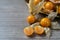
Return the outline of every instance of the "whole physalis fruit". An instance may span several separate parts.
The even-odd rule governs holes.
[[[44,8],[48,10],[52,10],[54,8],[54,4],[51,2],[47,2],[44,4]]]
[[[30,24],[34,23],[36,19],[35,16],[31,15],[27,17],[27,22]]]
[[[39,35],[42,35],[44,32],[44,28],[39,26],[35,26],[34,29],[35,33]]]
[[[28,36],[31,36],[32,35],[34,31],[32,27],[28,27],[24,28],[24,34]]]
[[[34,0],[33,4],[36,5],[43,0]]]
[[[42,20],[41,18],[40,25],[42,25],[44,27],[49,27],[51,24],[51,22],[49,18],[43,18]]]

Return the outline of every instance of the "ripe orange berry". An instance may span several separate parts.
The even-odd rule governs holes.
[[[44,8],[48,10],[52,10],[54,8],[54,4],[51,2],[46,2],[44,6]]]
[[[44,19],[41,19],[40,23],[43,27],[47,27],[51,25],[51,23],[50,19],[46,18],[42,18]]]
[[[32,27],[28,27],[24,28],[24,31],[25,35],[30,36],[32,35],[34,31]]]
[[[35,20],[35,16],[31,15],[27,17],[27,22],[31,24],[35,22],[36,18]]]
[[[34,29],[35,33],[41,35],[44,33],[44,28],[39,26],[35,26]]]
[[[33,4],[36,5],[43,0],[34,0]]]

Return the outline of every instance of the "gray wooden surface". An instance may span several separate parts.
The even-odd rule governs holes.
[[[0,40],[48,40],[48,38],[47,37],[43,37],[37,36],[33,38],[29,38],[25,36],[23,32],[23,28],[26,26],[28,26],[28,23],[26,21],[26,17],[29,15],[27,7],[25,2],[23,1],[25,0],[0,0]],[[60,31],[53,30],[53,32],[51,33],[53,33],[51,38],[49,39],[52,40],[60,40]]]

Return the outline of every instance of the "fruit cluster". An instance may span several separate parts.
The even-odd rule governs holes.
[[[27,36],[31,36],[34,33],[41,35],[44,33],[45,30],[44,30],[44,28],[49,28],[51,24],[51,22],[49,18],[42,18],[40,21],[37,21],[37,20],[34,15],[31,15],[27,17],[27,21],[30,25],[33,25],[34,23],[37,23],[38,24],[39,23],[39,25],[35,25],[35,26],[28,26],[28,27],[24,28],[24,32]],[[38,22],[38,23],[37,22]]]
[[[36,18],[38,16],[34,15],[34,12],[33,11],[31,11],[31,15],[30,15],[27,17],[27,21],[30,25],[34,25],[34,23],[37,23],[38,22],[39,25],[35,25],[35,26],[29,26],[24,28],[24,32],[27,36],[30,36],[33,35],[33,33],[36,33],[36,34],[42,35],[46,31],[45,29],[49,28],[50,29],[52,20],[51,20],[53,18],[53,21],[55,17],[57,17],[57,15],[60,15],[60,6],[59,3],[57,3],[58,5],[56,5],[56,3],[54,3],[49,0],[45,0],[43,6],[41,10],[38,10],[41,11],[41,12],[38,12],[38,13],[43,14],[43,17],[40,14],[41,18]],[[33,3],[34,6],[38,5],[42,0],[34,0]],[[54,0],[54,2],[57,2],[58,0]],[[47,30],[47,31],[50,31],[50,30]],[[47,34],[48,32],[46,32]],[[39,14],[36,14],[39,15]],[[36,12],[37,13],[37,11]],[[41,13],[41,12],[43,12]],[[46,13],[47,13],[47,14]],[[55,14],[54,14],[55,13]],[[46,14],[46,15],[45,14]]]
[[[42,35],[44,32],[44,28],[39,26],[31,27],[32,26],[24,28],[24,32],[27,36],[31,36],[35,33],[39,35]]]

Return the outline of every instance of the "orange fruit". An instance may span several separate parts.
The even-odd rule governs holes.
[[[42,18],[44,19],[41,19],[40,23],[43,27],[47,27],[50,26],[51,22],[50,19],[46,18]]]
[[[44,8],[48,10],[52,10],[54,8],[54,4],[51,2],[46,2],[44,6]]]
[[[27,22],[31,24],[35,22],[36,18],[35,20],[35,16],[31,15],[27,17]]]
[[[40,35],[44,33],[44,28],[39,26],[35,26],[34,29],[35,33]]]
[[[32,35],[34,31],[32,27],[28,27],[24,28],[24,31],[25,35],[30,36]]]
[[[33,4],[36,5],[43,0],[34,0]]]

